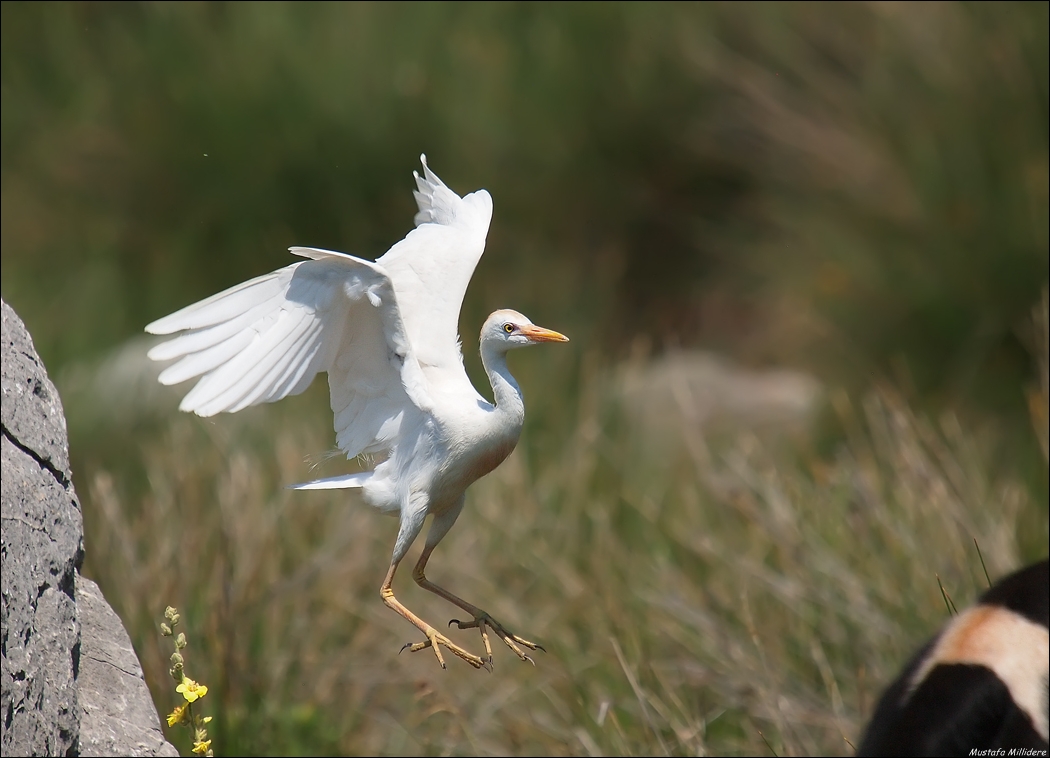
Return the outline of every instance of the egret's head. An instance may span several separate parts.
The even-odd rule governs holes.
[[[483,347],[488,344],[506,350],[546,342],[569,342],[568,338],[562,334],[533,324],[526,316],[514,310],[505,309],[496,311],[489,316],[482,328],[480,341]]]

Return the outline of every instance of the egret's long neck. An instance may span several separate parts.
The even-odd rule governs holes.
[[[482,362],[490,381],[496,408],[494,422],[503,428],[517,432],[524,421],[524,406],[523,397],[518,384],[508,370],[505,351],[495,348],[490,344],[482,345],[481,354]]]

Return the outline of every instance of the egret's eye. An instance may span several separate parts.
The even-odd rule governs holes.
[[[510,323],[505,323],[503,326],[503,331],[508,334],[512,334],[515,329],[514,325]]]

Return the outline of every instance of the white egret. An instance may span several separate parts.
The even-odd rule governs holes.
[[[443,669],[442,646],[477,668],[492,662],[489,628],[523,660],[532,660],[521,648],[543,648],[506,630],[486,612],[427,580],[424,571],[432,552],[461,514],[466,487],[498,466],[516,446],[524,419],[523,396],[507,367],[506,354],[515,348],[546,342],[567,342],[565,335],[538,326],[514,310],[499,310],[489,315],[480,333],[480,354],[492,388],[494,402],[488,402],[473,388],[464,369],[456,325],[467,285],[483,251],[492,212],[491,196],[483,189],[460,198],[432,172],[421,155],[424,177],[415,172],[416,228],[375,262],[332,251],[292,246],[289,252],[307,259],[245,282],[147,325],[152,334],[184,333],[149,350],[149,357],[158,361],[179,359],[160,374],[160,383],[171,384],[201,377],[179,406],[204,417],[276,400],[304,391],[319,372],[327,372],[338,447],[350,458],[373,453],[383,460],[372,470],[293,486],[297,489],[361,488],[366,502],[401,519],[389,568],[381,587],[382,601],[422,631],[426,641],[406,645],[412,652],[431,647]],[[416,583],[469,613],[473,620],[450,625],[481,630],[487,658],[470,653],[415,615],[394,596],[392,584],[398,565],[421,530],[427,514],[434,516],[413,576]]]

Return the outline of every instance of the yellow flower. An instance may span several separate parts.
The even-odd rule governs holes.
[[[210,749],[211,740],[206,740],[194,744],[193,753],[204,754]]]
[[[169,727],[183,722],[187,705],[185,703],[176,707],[171,714],[168,715],[166,720]]]
[[[177,686],[176,691],[182,694],[187,702],[191,703],[205,696],[208,690],[207,686],[197,683],[187,677],[183,679],[182,683]]]

